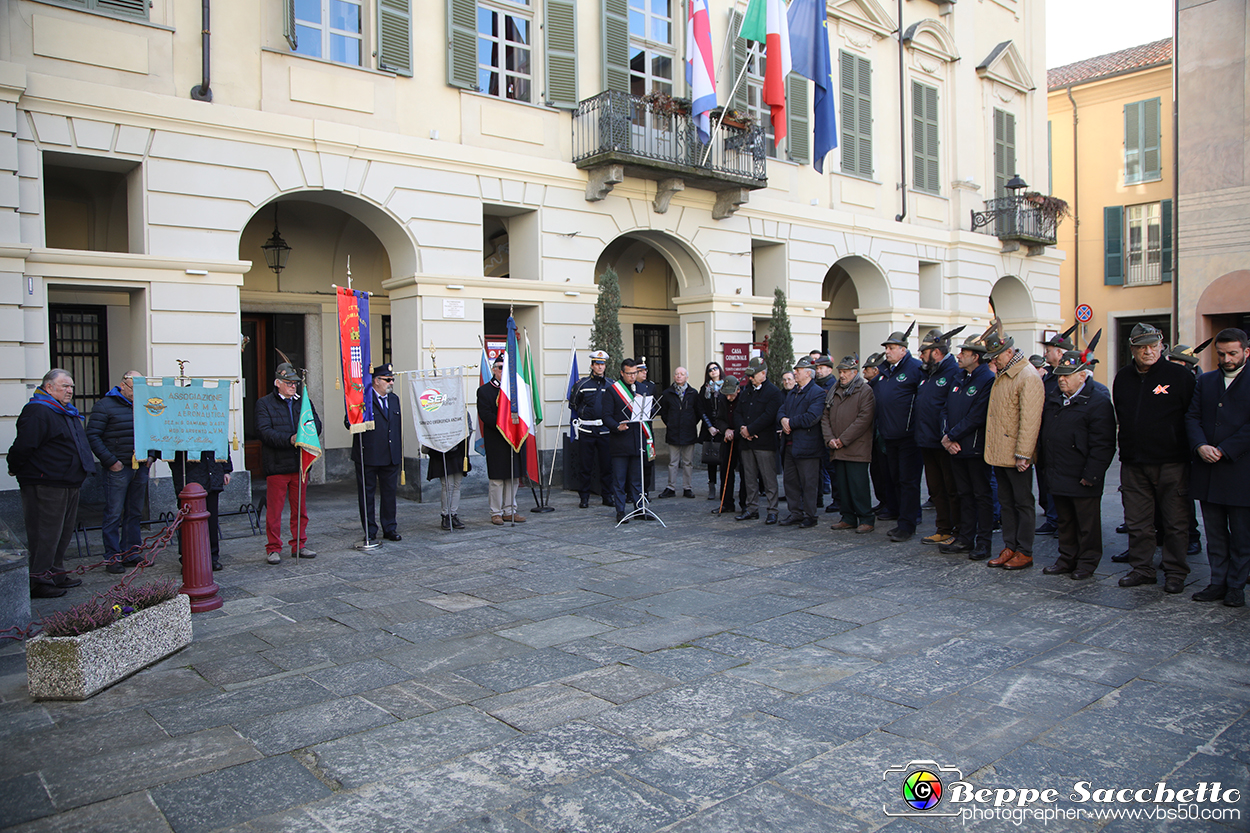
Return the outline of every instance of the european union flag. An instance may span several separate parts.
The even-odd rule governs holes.
[[[793,0],[787,12],[789,27],[793,71],[813,81],[815,85],[814,107],[813,112],[814,148],[813,167],[823,174],[823,161],[828,152],[837,147],[837,134],[834,104],[834,91],[831,68],[825,0]]]

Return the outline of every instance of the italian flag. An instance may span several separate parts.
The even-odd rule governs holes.
[[[764,44],[765,72],[762,99],[770,108],[775,140],[778,146],[787,133],[786,120],[785,81],[792,68],[789,31],[784,0],[750,0],[739,34],[740,38]]]
[[[527,475],[534,483],[539,482],[536,449],[533,442],[526,443],[536,423],[531,388],[518,361],[519,352],[515,320],[510,316],[507,323],[507,345],[504,355],[504,365],[500,388],[496,426],[515,452],[521,452],[527,445],[526,458]]]

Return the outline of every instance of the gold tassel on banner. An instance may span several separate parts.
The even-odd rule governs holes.
[[[136,471],[139,467],[139,463],[137,457],[132,450],[132,459],[131,468]]]

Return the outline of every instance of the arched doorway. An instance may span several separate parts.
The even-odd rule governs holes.
[[[390,304],[382,283],[402,269],[416,269],[416,251],[402,228],[379,208],[337,192],[302,192],[282,197],[257,210],[239,236],[239,258],[253,262],[240,290],[240,327],[245,340],[242,359],[245,466],[255,476],[260,477],[259,438],[255,430],[254,407],[256,400],[272,390],[274,370],[284,354],[297,366],[309,369],[307,391],[323,420],[323,458],[313,470],[314,482],[350,477],[351,468],[347,460],[351,439],[342,425],[342,406],[333,393],[341,388],[337,349],[334,285],[347,285],[349,261],[352,287],[372,293],[370,309],[372,340],[370,361],[376,365],[392,360],[395,336],[390,326]],[[278,273],[268,268],[262,248],[276,229],[291,250],[285,268]]]
[[[1196,326],[1195,345],[1215,335],[1222,329],[1233,327],[1250,332],[1250,270],[1237,270],[1218,277],[1206,287],[1199,299],[1196,310]],[[1215,368],[1214,349],[1207,349],[1201,355],[1203,367],[1209,369]]]
[[[846,355],[857,353],[863,358],[880,349],[875,345],[888,336],[890,329],[890,291],[884,273],[876,263],[858,255],[841,258],[829,268],[822,285],[822,300],[825,305],[821,326],[822,338],[821,349],[837,360]],[[795,349],[803,353],[805,346],[796,344]]]

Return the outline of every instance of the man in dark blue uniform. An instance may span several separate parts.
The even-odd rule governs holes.
[[[898,524],[888,532],[889,540],[897,542],[912,538],[920,518],[920,484],[922,460],[915,438],[915,400],[923,373],[922,363],[908,351],[908,339],[915,325],[914,321],[906,332],[894,332],[883,344],[887,365],[882,365],[881,374],[874,387],[876,402],[876,424],[883,442],[890,480],[898,496]]]
[[[620,523],[637,504],[642,492],[642,458],[652,456],[649,438],[644,438],[642,431],[645,421],[630,421],[632,405],[636,397],[641,395],[636,385],[637,363],[628,357],[621,362],[620,380],[613,385],[607,394],[608,410],[603,421],[609,430],[609,449],[613,478],[613,499],[616,510],[616,522]]]
[[[605,351],[599,350],[590,354],[590,375],[576,383],[569,398],[569,408],[574,415],[573,424],[576,431],[580,480],[579,484],[580,508],[587,508],[594,481],[596,463],[600,477],[600,493],[603,505],[614,506],[611,459],[609,454],[608,431],[603,419],[611,408],[610,391],[611,381],[605,377],[606,363],[609,357]]]
[[[374,429],[354,435],[351,456],[357,480],[358,504],[362,526],[367,526],[369,541],[375,541],[378,535],[378,524],[374,506],[375,492],[380,492],[380,511],[382,534],[387,540],[400,541],[402,537],[397,530],[396,499],[400,468],[403,460],[402,443],[402,424],[399,398],[393,393],[394,377],[392,365],[388,363],[374,369],[372,389],[367,395],[373,397]]]
[[[824,410],[825,392],[814,379],[813,366],[810,357],[802,357],[795,366],[796,386],[785,394],[778,413],[784,456],[784,477],[789,515],[779,523],[783,526],[798,525],[805,529],[815,526],[817,522],[815,512],[819,496],[821,461],[827,457],[821,430],[821,420]]]
[[[954,541],[960,518],[960,508],[950,455],[943,447],[941,440],[943,434],[942,411],[955,379],[961,372],[955,358],[950,353],[951,339],[965,328],[961,326],[947,333],[933,328],[922,340],[920,355],[925,370],[916,397],[916,417],[915,440],[921,452],[928,491],[935,508],[936,532],[923,538],[921,543],[939,545]]]
[[[961,371],[943,405],[942,420],[944,431],[941,441],[944,449],[951,457],[952,470],[960,504],[959,524],[955,539],[938,547],[945,554],[968,552],[971,560],[981,561],[990,558],[994,513],[994,501],[990,478],[990,468],[984,459],[985,432],[990,393],[995,376],[994,371],[983,359],[987,349],[981,337],[972,335],[961,345],[958,362]]]

